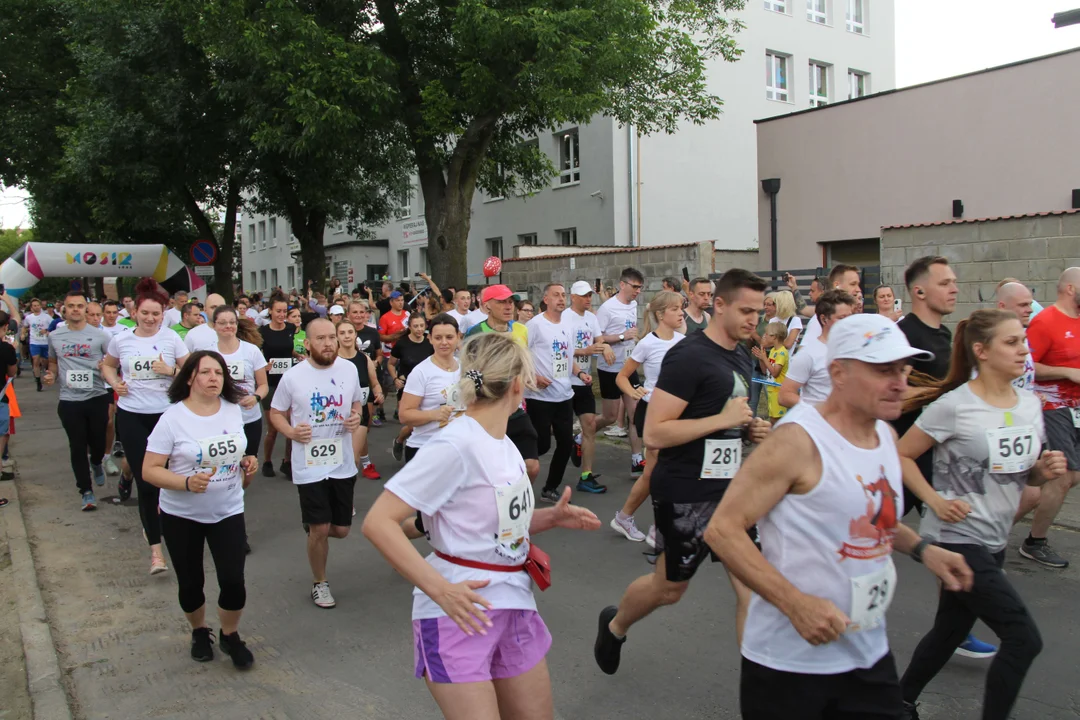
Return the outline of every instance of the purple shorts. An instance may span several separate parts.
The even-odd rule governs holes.
[[[413,620],[415,672],[417,679],[427,677],[434,683],[457,683],[482,682],[519,676],[530,670],[543,660],[551,646],[552,638],[543,620],[535,610],[493,610],[486,612],[493,625],[485,635],[468,636],[448,617]]]

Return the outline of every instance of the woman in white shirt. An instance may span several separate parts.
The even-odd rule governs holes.
[[[363,532],[394,568],[415,585],[413,609],[415,676],[423,678],[444,716],[450,720],[530,719],[549,720],[554,716],[550,679],[545,658],[552,639],[537,611],[531,578],[550,579],[543,567],[544,556],[531,545],[531,536],[552,528],[597,529],[600,521],[587,509],[569,504],[569,486],[555,507],[535,510],[534,494],[520,453],[506,434],[507,419],[521,404],[526,387],[536,382],[530,353],[504,333],[485,333],[469,339],[462,348],[461,400],[468,406],[465,414],[429,440],[412,460],[390,480],[364,520]],[[409,541],[400,525],[416,511],[422,512],[434,552],[425,559]]]
[[[246,600],[244,577],[245,552],[244,491],[259,464],[255,453],[246,450],[243,413],[239,403],[245,396],[221,355],[212,350],[194,352],[168,390],[169,398],[174,404],[164,412],[148,440],[143,471],[147,481],[160,489],[160,510],[163,532],[176,573],[179,602],[192,628],[191,657],[199,662],[213,660],[211,629],[205,623],[203,548],[208,545],[214,562],[218,583],[219,644],[240,670],[252,666],[253,657],[236,631]]]
[[[409,374],[402,392],[399,408],[399,418],[402,424],[414,427],[405,444],[404,457],[406,464],[439,429],[444,427],[465,410],[458,389],[460,366],[454,355],[458,346],[459,336],[457,321],[447,314],[440,314],[432,320],[429,333],[434,354],[416,365]]]
[[[775,321],[784,323],[788,333],[784,345],[789,350],[794,347],[802,330],[802,322],[796,312],[796,305],[792,294],[788,289],[770,293],[768,297],[772,299],[776,308]]]
[[[685,318],[682,295],[665,290],[657,294],[646,308],[643,321],[643,334],[616,378],[616,384],[623,393],[638,400],[633,420],[639,436],[643,439],[645,418],[652,391],[658,378],[663,358],[671,347],[685,337]],[[649,496],[651,475],[658,458],[658,449],[645,446],[645,470],[636,480],[622,508],[610,522],[610,527],[632,541],[638,542],[648,539],[650,546],[654,545],[655,527],[651,527],[647,538],[636,526],[634,514]],[[644,368],[644,384],[635,388],[631,382],[640,366]]]
[[[158,513],[159,489],[143,480],[143,461],[147,440],[158,420],[171,404],[167,395],[171,379],[177,375],[188,353],[187,347],[176,332],[162,325],[163,308],[168,303],[168,296],[153,279],[145,278],[137,284],[134,318],[137,326],[131,331],[118,334],[111,339],[102,367],[102,375],[119,397],[115,421],[117,437],[123,446],[138,489],[138,503],[145,538],[149,545],[151,554],[150,575],[167,571],[161,548],[161,527]]]
[[[249,329],[248,340],[238,338],[239,323],[236,311],[232,306],[222,305],[215,309],[212,320],[217,339],[212,348],[222,356],[229,372],[241,395],[238,403],[242,410],[246,443],[246,455],[257,455],[262,437],[262,415],[260,404],[269,392],[268,363],[254,340],[261,342],[261,336],[253,326],[243,323]]]

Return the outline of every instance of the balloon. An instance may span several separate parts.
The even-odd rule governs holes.
[[[483,265],[483,272],[484,276],[489,278],[498,274],[501,272],[502,263],[500,257],[492,256],[485,261]]]

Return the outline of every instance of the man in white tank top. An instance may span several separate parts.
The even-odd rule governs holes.
[[[973,574],[961,556],[930,544],[898,521],[903,516],[902,474],[895,433],[886,422],[900,416],[910,358],[930,355],[911,347],[893,321],[869,313],[843,319],[830,329],[827,352],[833,391],[822,405],[798,404],[741,467],[706,530],[705,539],[731,572],[753,590],[742,647],[741,710],[744,720],[786,717],[804,718],[897,719],[905,717],[897,673],[886,635],[885,613],[895,592],[896,574],[891,557],[894,548],[923,563],[952,591],[970,590]],[[757,522],[762,550],[758,553],[745,531]]]

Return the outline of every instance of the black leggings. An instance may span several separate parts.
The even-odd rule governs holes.
[[[258,419],[244,424],[244,431],[246,439],[246,446],[245,455],[258,457],[262,433],[262,417]]]
[[[548,478],[543,490],[556,490],[562,482],[564,473],[572,451],[574,414],[571,399],[559,402],[551,402],[528,399],[526,403],[526,411],[537,433],[537,446],[539,455],[543,456],[550,448],[553,435],[555,440],[555,448],[549,468]]]
[[[982,717],[986,720],[1005,720],[1009,716],[1029,667],[1042,649],[1041,636],[1024,603],[1002,571],[1005,551],[994,553],[980,545],[941,544],[942,548],[962,554],[974,573],[974,584],[970,592],[940,591],[938,609],[933,628],[919,643],[901,680],[901,689],[905,701],[914,703],[925,687],[937,674],[968,635],[977,618],[987,624],[1000,640],[1000,647],[989,668],[985,686]]]
[[[70,460],[79,493],[87,492],[92,489],[90,464],[101,464],[105,452],[106,434],[111,396],[105,394],[81,401],[59,400],[57,411],[69,442]]]
[[[143,465],[148,439],[161,415],[130,412],[118,407],[116,412],[115,431],[124,449],[126,459],[136,482],[141,522],[149,545],[153,546],[161,543],[161,524],[158,509],[160,488],[143,481]]]
[[[208,545],[213,558],[219,587],[218,607],[227,611],[238,611],[244,608],[246,601],[246,591],[244,578],[245,556],[244,544],[246,535],[244,515],[242,512],[212,524],[202,523],[165,513],[160,516],[164,537],[177,579],[179,602],[184,613],[193,613],[205,604],[203,554],[204,544]]]

